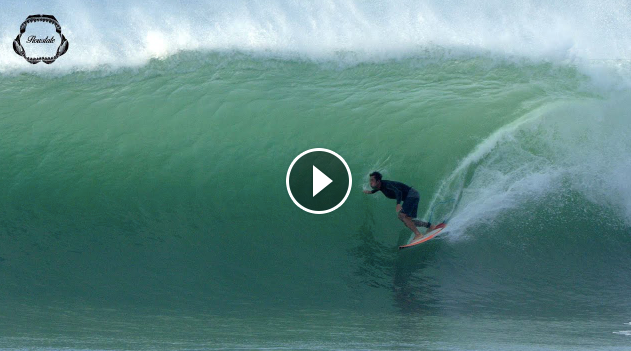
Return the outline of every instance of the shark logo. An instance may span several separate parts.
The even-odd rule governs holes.
[[[24,58],[30,63],[35,64],[42,61],[47,64],[51,64],[59,57],[67,52],[69,44],[68,41],[61,32],[61,27],[55,17],[51,15],[29,15],[20,27],[20,32],[13,42],[13,48],[16,53]],[[44,39],[37,37],[37,34],[49,34]],[[36,27],[31,34],[30,28],[26,28],[30,23],[32,27]],[[59,43],[55,50],[54,44],[57,43],[57,38]],[[51,29],[50,25],[54,26],[54,33]],[[27,39],[24,40],[23,36]]]

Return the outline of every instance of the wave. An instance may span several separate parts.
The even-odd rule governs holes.
[[[542,297],[538,306],[547,310],[550,301],[580,302],[581,309],[604,304],[613,311],[628,305],[631,195],[627,180],[630,169],[629,89],[625,87],[625,65],[591,65],[592,80],[567,65],[544,63],[518,65],[490,57],[427,60],[413,59],[353,66],[341,72],[302,62],[252,59],[248,55],[192,54],[153,60],[131,75],[73,74],[50,80],[31,74],[1,80],[0,122],[6,132],[0,149],[3,208],[0,233],[0,296],[48,299],[129,302],[141,304],[155,301],[206,304],[211,297],[217,306],[289,306],[366,306],[365,301],[381,301],[378,308],[389,308],[388,289],[393,289],[394,301],[404,309],[425,308],[414,295],[441,309],[459,301],[463,310],[481,300],[484,308],[533,310],[532,297]],[[342,207],[327,217],[312,217],[294,207],[284,188],[286,168],[296,154],[316,144],[338,150],[350,164],[359,186],[362,175],[374,170],[420,188],[424,208],[426,195],[435,194],[434,203],[457,196],[446,239],[428,243],[421,251],[397,252],[395,238],[410,235],[396,218],[391,203],[382,196],[366,197],[357,188]],[[92,63],[129,64],[115,54],[111,59]],[[50,66],[28,65],[29,69],[65,69],[56,63]],[[437,209],[436,216],[448,215],[452,208]],[[124,6],[111,3],[104,15]],[[561,292],[575,290],[574,300]],[[576,311],[577,305],[568,303],[566,311]],[[26,295],[27,287],[41,287]]]

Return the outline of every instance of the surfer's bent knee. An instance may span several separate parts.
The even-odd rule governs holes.
[[[407,216],[405,213],[401,212],[398,213],[398,218],[403,221]]]

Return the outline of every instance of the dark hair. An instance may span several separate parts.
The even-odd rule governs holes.
[[[381,181],[382,177],[382,174],[376,171],[370,174],[370,177],[374,177],[377,181]]]

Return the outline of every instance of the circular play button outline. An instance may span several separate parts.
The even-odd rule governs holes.
[[[294,204],[303,210],[310,213],[315,214],[325,214],[333,211],[342,206],[348,197],[350,193],[352,186],[352,175],[349,167],[345,160],[341,156],[335,152],[331,150],[324,148],[313,148],[303,152],[296,156],[289,166],[286,177],[286,186],[288,193]],[[290,184],[290,175],[293,167],[298,160],[302,157],[313,152],[325,152],[330,154],[334,156],[341,161],[345,168],[347,172],[348,178],[348,187],[346,193],[344,197],[338,204],[333,207],[326,210],[318,211],[309,209],[301,205],[294,197],[291,191]]]

